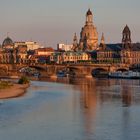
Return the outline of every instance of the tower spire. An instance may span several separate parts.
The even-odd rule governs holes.
[[[101,39],[101,43],[104,44],[105,44],[105,42],[104,33],[102,33]]]
[[[78,41],[76,33],[74,34],[73,43],[73,51],[77,51],[78,47]]]
[[[123,49],[130,49],[131,47],[131,32],[127,24],[126,25],[122,33],[122,45]]]
[[[77,41],[77,36],[75,32],[73,41]]]
[[[86,14],[86,25],[92,25],[93,23],[93,15],[90,9],[91,8],[89,8]]]
[[[100,47],[99,45],[100,49],[99,47],[100,50],[105,50],[106,48],[105,40],[104,33],[102,33]]]

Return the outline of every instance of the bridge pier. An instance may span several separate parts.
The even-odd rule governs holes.
[[[85,78],[93,78],[92,73],[92,68],[88,67],[86,67],[85,70]]]
[[[93,78],[93,76],[88,74],[84,76],[86,77],[84,78]]]
[[[57,79],[57,75],[51,75],[50,78],[53,79]]]

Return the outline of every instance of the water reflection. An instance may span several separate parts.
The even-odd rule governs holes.
[[[124,107],[128,107],[131,106],[133,98],[132,100],[132,88],[128,86],[127,87],[124,83],[124,85],[122,85],[121,96],[122,94],[122,103]]]
[[[95,134],[94,133],[95,123],[96,117],[97,101],[96,93],[96,89],[95,82],[91,81],[93,80],[88,80],[86,79],[84,80],[78,80],[80,81],[79,83],[79,87],[75,86],[75,88],[79,88],[79,89],[81,92],[81,102],[80,102],[82,110],[83,110],[83,114],[82,115],[83,117],[85,132],[88,139],[91,135]]]
[[[92,139],[104,139],[104,136],[96,138],[97,132],[100,136],[100,133],[104,133],[105,130],[107,131],[105,135],[107,137],[106,135],[110,136],[110,139],[114,139],[114,136],[118,133],[122,133],[120,138],[119,136],[115,136],[118,137],[115,139],[130,139],[129,135],[129,130],[131,127],[132,120],[131,119],[132,114],[129,109],[129,108],[135,104],[139,104],[140,102],[140,93],[139,95],[140,87],[140,81],[138,80],[110,79],[82,79],[64,78],[66,79],[61,78],[59,79],[54,79],[56,80],[49,79],[49,81],[54,82],[69,84],[74,85],[72,86],[74,91],[80,91],[80,96],[75,95],[74,98],[74,103],[73,101],[74,107],[73,106],[74,111],[77,107],[78,102],[81,110],[81,114],[84,131],[84,134],[86,138],[83,140]],[[114,135],[111,129],[110,128],[115,130],[118,124],[119,124],[122,129],[122,130],[118,129]],[[111,125],[106,124],[104,130],[101,130],[102,123],[109,123],[113,124]],[[112,138],[110,135],[110,131],[112,132]],[[121,112],[122,107],[123,108],[125,109]],[[97,121],[99,118],[99,122]],[[79,98],[79,100],[76,99]],[[99,123],[102,122],[101,124]]]
[[[130,109],[125,109],[124,111],[123,109],[122,122],[122,126],[123,138],[124,140],[128,140],[129,138],[130,129],[131,125],[131,120],[132,122],[131,118],[131,114],[129,110]]]
[[[93,98],[90,97],[90,101],[92,99],[95,103],[95,98],[99,98],[100,103],[103,104],[105,102],[107,102],[115,100],[121,101],[123,107],[127,107],[131,106],[133,102],[135,102],[136,99],[138,103],[140,100],[138,102],[138,98],[135,98],[135,95],[137,91],[138,93],[140,88],[139,85],[139,80],[116,80],[104,79],[100,80],[98,79],[94,79],[88,80],[90,79],[86,79],[82,81],[83,83],[79,87],[82,93],[83,92],[85,95],[85,106],[87,107],[91,106],[88,102],[87,100],[89,95],[91,95],[95,97]]]
[[[84,108],[89,108],[97,103],[97,98],[102,106],[104,102],[112,101],[113,100],[117,100],[122,102],[122,106],[124,107],[128,107],[132,105],[133,102],[137,102],[137,104],[140,100],[139,92],[140,86],[139,88],[140,82],[140,80],[134,80],[116,79],[85,79],[79,78],[81,79],[67,78],[60,78],[56,79],[47,79],[47,81],[52,82],[56,82],[61,83],[70,84],[74,85],[74,89],[76,90],[80,90],[82,94],[81,101],[83,105]],[[134,97],[137,96],[137,98]]]
[[[0,106],[0,131],[1,139],[7,140],[11,139],[18,140],[25,140],[30,139],[39,140],[37,139],[46,140],[126,140],[139,139],[139,130],[140,128],[139,123],[140,109],[139,111],[140,101],[140,80],[128,80],[106,79],[84,79],[62,78],[58,79],[44,79],[45,82],[40,81],[32,82],[31,86],[28,91],[25,97],[20,98],[13,100],[6,100],[2,106]],[[65,84],[58,84],[63,83]]]

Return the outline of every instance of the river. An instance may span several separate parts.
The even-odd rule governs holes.
[[[14,99],[2,100],[0,102],[0,140],[140,140],[140,80],[127,80],[105,79],[56,79],[58,80],[36,81],[32,81],[31,85],[26,94],[22,97]]]

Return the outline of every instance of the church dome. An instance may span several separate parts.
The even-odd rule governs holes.
[[[81,32],[81,33],[83,40],[85,35],[90,39],[94,39],[92,40],[96,39],[94,40],[98,39],[98,35],[96,27],[95,27],[92,25],[88,26],[84,26],[84,27]]]
[[[87,14],[88,15],[92,15],[92,13],[90,9],[88,9]]]
[[[98,44],[98,33],[96,28],[93,23],[93,17],[92,13],[90,9],[89,8],[86,14],[86,21],[84,27],[83,26],[80,34],[80,48],[84,50],[89,50],[87,51],[95,50],[97,48]]]
[[[5,46],[13,46],[14,44],[11,38],[7,37],[8,38],[4,39],[2,46],[4,47]]]
[[[123,33],[130,33],[130,30],[128,26],[126,25],[123,31]]]

